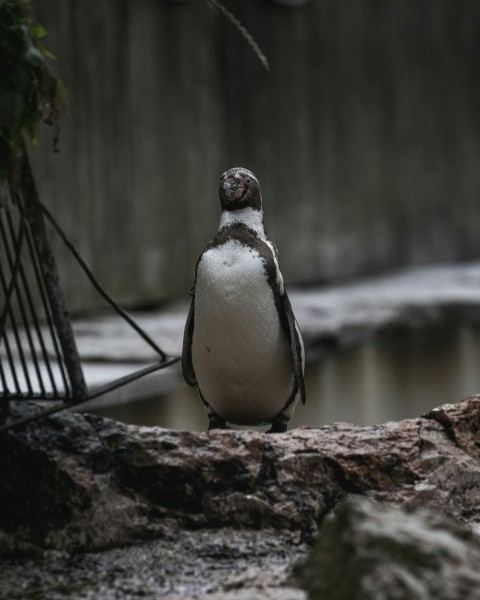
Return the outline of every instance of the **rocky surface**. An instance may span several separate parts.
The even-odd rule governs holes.
[[[466,526],[473,535],[480,535],[480,464],[479,459],[480,397],[474,396],[456,405],[445,405],[420,418],[368,427],[339,423],[317,429],[297,429],[281,435],[267,435],[254,431],[217,431],[210,434],[123,425],[113,421],[82,414],[60,414],[0,436],[0,493],[3,508],[0,514],[0,551],[5,562],[0,574],[0,598],[38,597],[38,589],[47,590],[49,598],[133,598],[143,593],[150,597],[187,596],[202,594],[239,595],[255,588],[259,594],[249,597],[303,598],[301,590],[287,577],[294,562],[306,554],[318,531],[318,526],[345,496],[353,494],[412,510],[429,509],[448,515]],[[30,402],[12,407],[18,418],[36,409]],[[74,592],[67,588],[77,582]]]
[[[308,591],[310,600],[418,600],[422,599],[451,600],[455,599],[476,600],[480,594],[480,574],[477,569],[480,562],[480,543],[467,529],[437,513],[423,509],[414,512],[388,506],[357,497],[349,497],[322,526],[319,537],[304,565],[297,569],[297,580]]]
[[[0,576],[0,599],[25,600],[43,598],[50,600],[70,599],[75,600],[121,600],[140,597],[178,599],[193,596],[197,598],[240,600],[259,598],[279,600],[305,600],[305,594],[289,579],[288,572],[293,560],[306,556],[307,546],[299,544],[294,535],[283,535],[279,544],[277,532],[267,530],[258,531],[223,528],[215,531],[198,530],[178,531],[154,540],[98,552],[67,554],[48,553],[40,560],[3,560]]]

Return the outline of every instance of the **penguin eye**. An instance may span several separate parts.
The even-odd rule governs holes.
[[[245,179],[245,183],[250,184],[252,180],[250,179],[252,178],[248,177],[246,178]]]

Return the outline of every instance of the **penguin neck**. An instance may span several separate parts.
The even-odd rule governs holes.
[[[260,237],[264,238],[266,235],[263,220],[263,211],[254,209],[250,207],[243,208],[232,211],[224,210],[221,216],[220,223],[218,231],[219,231],[226,227],[238,224],[243,224],[257,233]]]

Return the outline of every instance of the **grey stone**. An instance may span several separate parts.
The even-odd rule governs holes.
[[[478,568],[480,557],[480,543],[468,529],[431,510],[422,509],[414,512],[373,502],[365,498],[350,497],[339,506],[332,517],[328,518],[320,530],[318,539],[305,563],[297,569],[297,577],[302,586],[306,589],[310,600],[429,600],[433,598],[437,600],[472,600],[480,598],[480,575]]]
[[[47,598],[51,600],[128,600],[140,597],[178,599],[192,596],[214,600],[244,600],[248,598],[280,600],[304,600],[306,595],[287,578],[292,561],[305,556],[307,546],[299,543],[294,534],[278,536],[278,532],[268,529],[243,531],[223,528],[214,532],[203,530],[184,530],[158,539],[104,551],[70,555],[56,555],[51,552],[36,560],[3,560],[0,576],[0,599],[23,600],[30,598]]]
[[[111,420],[75,413],[58,414],[0,436],[0,499],[0,554],[3,560],[0,576],[0,598],[34,598],[38,587],[49,600],[64,597],[77,599],[188,596],[211,594],[242,598],[256,589],[258,598],[302,598],[300,588],[287,577],[294,562],[304,557],[318,533],[318,527],[345,496],[353,494],[413,511],[434,510],[454,518],[474,534],[480,533],[479,493],[480,469],[477,439],[480,397],[473,396],[456,405],[445,405],[420,418],[363,427],[341,422],[318,429],[295,429],[285,434],[269,435],[253,431],[214,431],[209,434],[124,425]],[[39,409],[34,403],[12,403],[13,418],[27,416]],[[388,535],[401,538],[402,532],[395,528]],[[396,582],[394,569],[384,581]],[[406,585],[418,585],[402,573]],[[387,577],[381,573],[366,581]]]

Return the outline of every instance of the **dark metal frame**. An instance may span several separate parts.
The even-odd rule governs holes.
[[[0,355],[0,407],[6,421],[0,428],[0,432],[95,398],[155,371],[171,365],[178,361],[179,357],[168,356],[148,335],[101,287],[88,267],[60,228],[51,214],[40,202],[26,151],[23,153],[20,188],[6,206],[0,207],[0,240],[3,244],[3,259],[0,253],[0,288],[5,297],[0,312],[0,350],[3,343],[5,350],[5,365]],[[159,361],[121,378],[89,390],[86,384],[69,316],[62,291],[55,260],[47,234],[45,220],[49,221],[85,272],[91,283],[113,308],[159,355]],[[7,418],[9,401],[27,399],[56,401],[54,406],[42,409],[34,416],[12,422]],[[33,297],[31,283],[35,284],[38,290],[39,300]],[[42,329],[42,321],[46,324],[48,339]],[[22,263],[22,256],[26,257],[28,265]],[[7,369],[11,380],[10,385],[7,380]],[[42,363],[47,372],[42,374]],[[54,378],[61,379],[61,386]],[[50,341],[50,354],[47,348]]]

